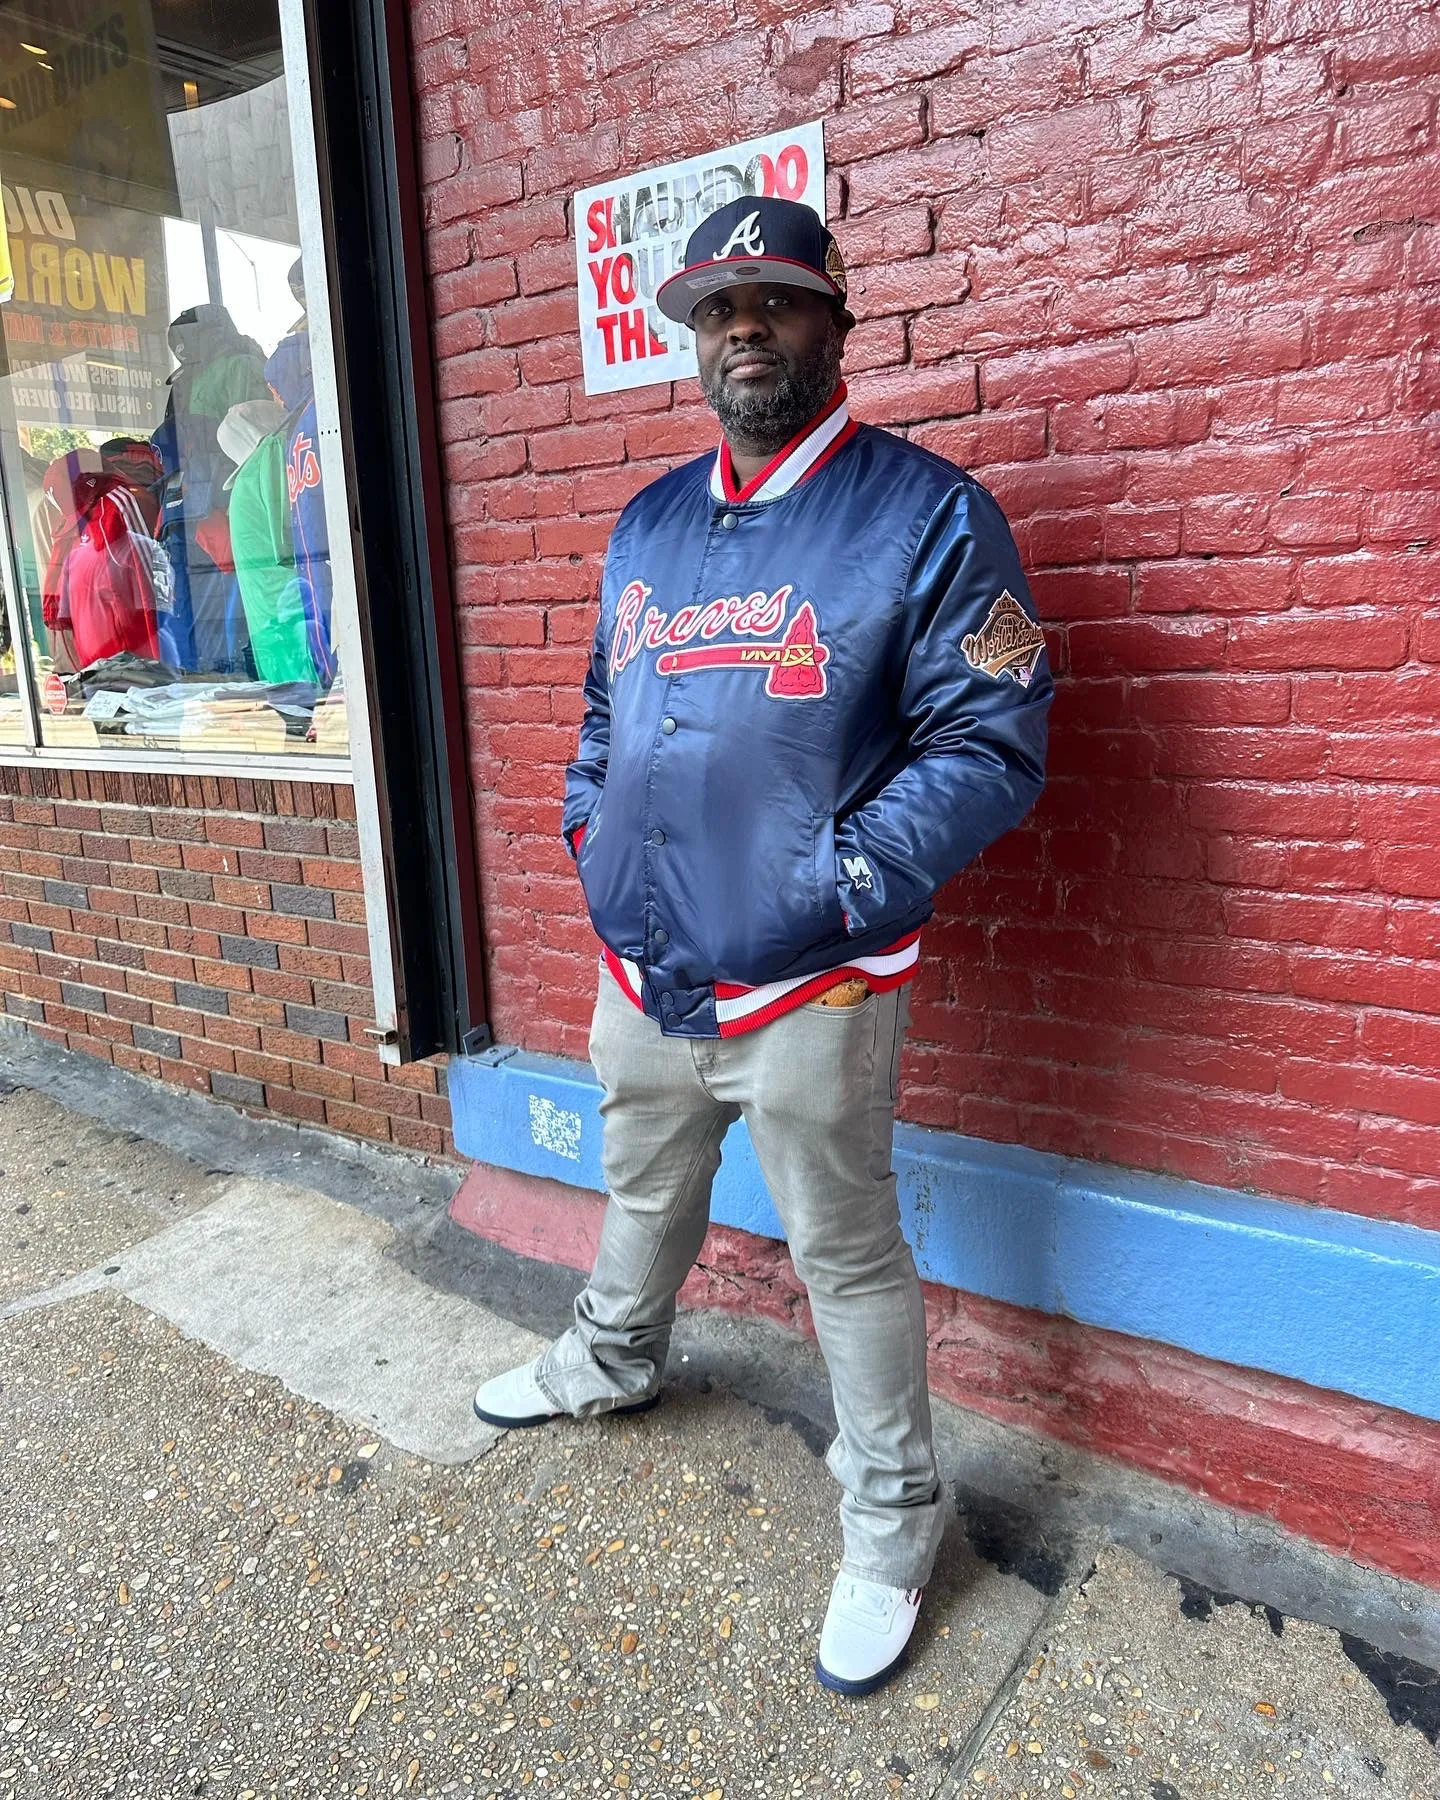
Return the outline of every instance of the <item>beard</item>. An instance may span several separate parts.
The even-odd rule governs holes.
[[[749,383],[737,386],[728,382],[723,369],[740,352],[728,351],[700,376],[702,391],[717,416],[727,440],[750,454],[772,456],[794,437],[830,399],[840,378],[843,336],[834,325],[807,358],[790,368],[777,356],[778,377],[768,391],[753,392]]]

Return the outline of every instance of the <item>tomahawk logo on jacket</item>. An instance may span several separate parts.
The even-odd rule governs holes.
[[[683,607],[671,614],[649,604],[653,589],[641,580],[631,580],[620,594],[608,657],[613,680],[643,651],[657,652],[653,672],[665,677],[703,670],[749,669],[765,675],[764,693],[777,699],[818,699],[827,693],[825,666],[832,653],[820,639],[816,611],[811,601],[794,601],[793,583],[745,594],[718,597],[703,604]],[[777,638],[778,642],[759,644],[740,640]]]

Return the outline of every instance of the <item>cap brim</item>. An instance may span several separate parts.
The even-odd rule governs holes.
[[[665,316],[680,323],[687,323],[695,307],[710,294],[738,285],[766,282],[801,287],[841,301],[846,297],[830,278],[808,265],[791,259],[763,256],[752,258],[729,258],[722,261],[698,264],[677,272],[660,285],[655,296],[656,305]]]

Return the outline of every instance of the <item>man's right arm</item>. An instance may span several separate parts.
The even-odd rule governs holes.
[[[597,624],[588,671],[583,686],[585,710],[581,726],[578,756],[567,768],[562,832],[573,857],[578,852],[578,841],[597,804],[605,781],[609,751],[611,722],[607,656],[602,635],[603,611],[601,624]]]

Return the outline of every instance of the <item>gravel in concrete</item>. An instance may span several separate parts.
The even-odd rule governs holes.
[[[1079,1591],[1100,1494],[1037,1528],[1023,1484],[983,1490],[980,1450],[963,1460],[965,1514],[948,1532],[908,1669],[886,1694],[855,1704],[813,1683],[814,1644],[840,1547],[813,1351],[778,1332],[708,1314],[682,1320],[664,1404],[648,1416],[508,1434],[476,1461],[465,1407],[475,1378],[531,1353],[537,1339],[505,1314],[551,1329],[555,1284],[482,1255],[466,1266],[476,1285],[439,1292],[435,1270],[462,1260],[424,1195],[392,1205],[368,1166],[367,1213],[269,1182],[235,1181],[28,1093],[0,1091],[0,1280],[0,1800],[295,1796],[618,1794],[666,1800],[831,1794],[1200,1800],[1201,1796],[1438,1800],[1440,1762],[1413,1717],[1440,1733],[1440,1689],[1419,1670],[1409,1694],[1373,1686],[1374,1658],[1332,1630],[1210,1599],[1120,1549],[1106,1549]],[[1154,1482],[1132,1506],[1134,1532],[1166,1543],[1176,1515]],[[1078,1493],[1077,1465],[1050,1449],[1035,1481]],[[248,1149],[266,1169],[290,1169],[268,1141]],[[1246,1532],[1229,1516],[1205,1543]]]
[[[0,1454],[27,1477],[0,1492],[0,1540],[6,1547],[0,1800],[66,1800],[108,1792],[165,1795],[630,1793],[635,1796],[933,1792],[1044,1605],[1036,1590],[979,1562],[955,1530],[947,1540],[911,1668],[887,1695],[862,1705],[829,1696],[812,1681],[814,1645],[838,1552],[833,1485],[798,1435],[725,1396],[681,1393],[645,1418],[512,1433],[476,1464],[448,1469],[404,1455],[191,1340],[121,1296],[106,1291],[0,1324]]]
[[[1013,1800],[1073,1800],[1083,1794],[1120,1800],[1256,1800],[1282,1794],[1300,1800],[1434,1800],[1440,1793],[1440,1756],[1418,1727],[1394,1723],[1379,1692],[1347,1656],[1336,1631],[1185,1587],[1120,1547],[1105,1548],[1025,1677],[967,1783],[969,1793]]]
[[[218,1192],[217,1180],[191,1161],[158,1148],[148,1140],[107,1127],[59,1105],[44,1095],[21,1089],[0,1094],[0,1305],[64,1282],[184,1217]]]

